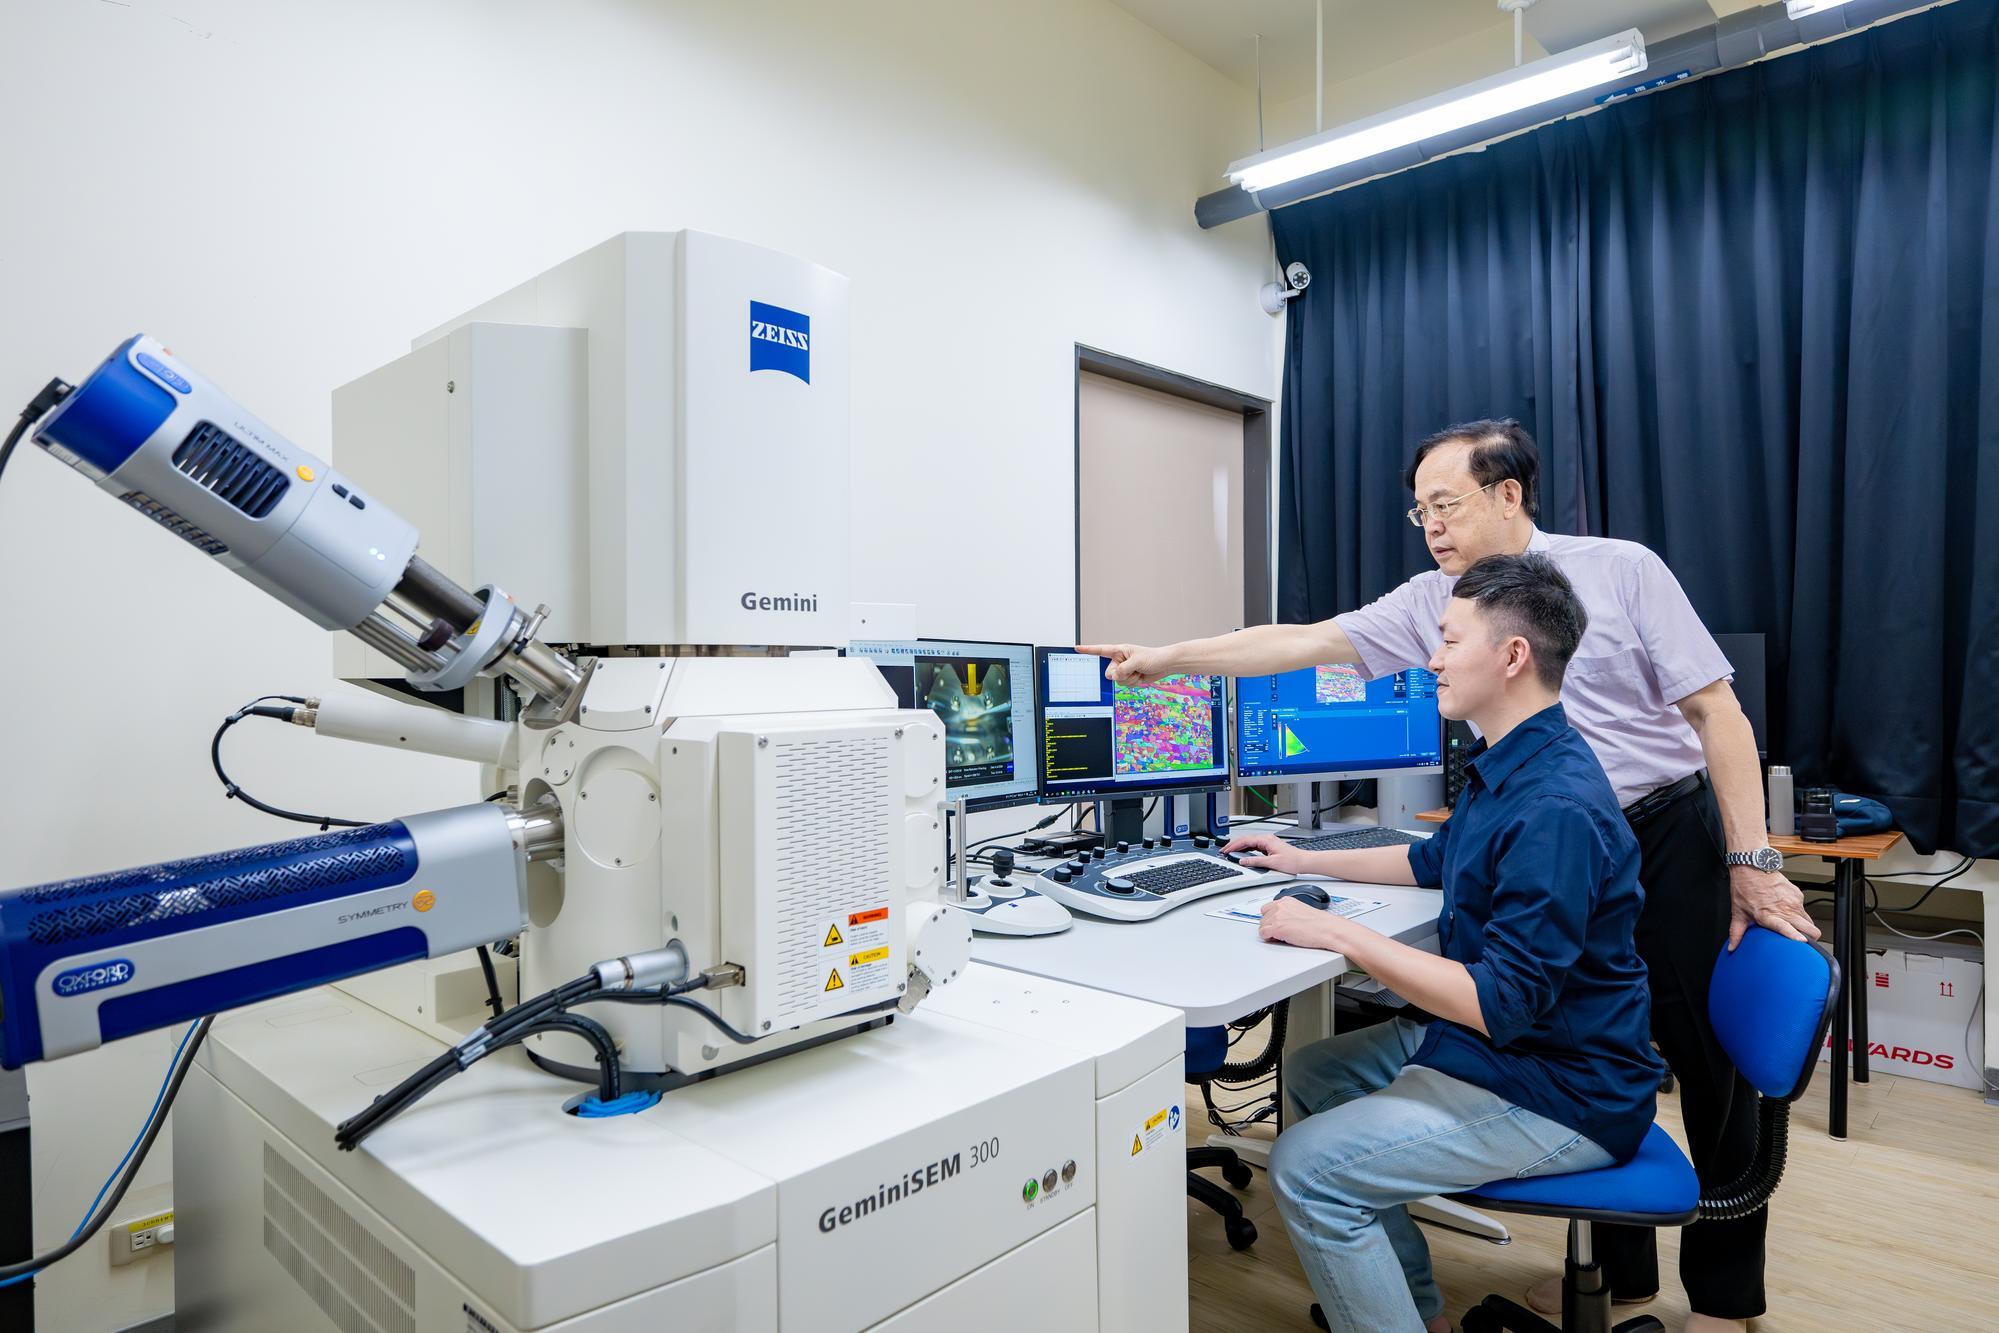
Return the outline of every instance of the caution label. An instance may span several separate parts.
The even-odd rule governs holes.
[[[1136,1156],[1145,1150],[1159,1145],[1169,1133],[1177,1130],[1180,1123],[1179,1106],[1161,1107],[1147,1118],[1135,1133],[1131,1155]]]
[[[829,976],[823,988],[824,993],[845,989],[845,984],[842,980],[837,968],[829,970]]]
[[[896,978],[891,976],[891,949],[885,940],[870,947],[858,950],[849,955],[847,978],[852,985],[865,991],[873,991],[882,986],[892,987]],[[861,942],[857,932],[850,932],[851,942],[858,946]]]
[[[840,931],[838,924],[834,923],[830,926],[821,948],[830,948],[842,945],[846,942]]]

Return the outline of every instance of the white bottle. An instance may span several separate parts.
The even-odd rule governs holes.
[[[1792,773],[1788,766],[1772,765],[1768,775],[1768,830],[1772,835],[1790,836],[1796,833],[1796,821]]]

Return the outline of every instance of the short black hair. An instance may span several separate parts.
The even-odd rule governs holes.
[[[1473,601],[1486,615],[1494,617],[1505,634],[1524,636],[1531,648],[1539,680],[1551,690],[1560,691],[1565,671],[1588,625],[1588,616],[1571,583],[1551,559],[1541,554],[1493,555],[1475,562],[1456,582],[1452,596]]]
[[[1537,484],[1539,468],[1538,448],[1532,437],[1516,419],[1487,419],[1455,424],[1428,437],[1419,444],[1405,474],[1405,486],[1413,491],[1417,469],[1432,451],[1443,445],[1470,445],[1469,471],[1481,488],[1509,479],[1520,483],[1523,507],[1530,518],[1538,516]]]

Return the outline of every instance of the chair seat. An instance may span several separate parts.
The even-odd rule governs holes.
[[[1686,1225],[1697,1214],[1700,1188],[1693,1168],[1675,1142],[1656,1123],[1650,1127],[1637,1153],[1624,1164],[1586,1171],[1498,1181],[1453,1197],[1495,1210],[1660,1227]]]
[[[1186,1033],[1185,1064],[1186,1077],[1191,1080],[1199,1080],[1213,1073],[1226,1063],[1229,1052],[1229,1030],[1224,1026],[1189,1028]]]

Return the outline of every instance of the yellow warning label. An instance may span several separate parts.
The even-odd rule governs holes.
[[[844,943],[844,939],[839,930],[837,923],[831,925],[821,948],[835,947]]]
[[[844,989],[844,984],[836,968],[831,970],[823,991],[828,992]]]
[[[158,1227],[174,1220],[174,1213],[170,1211],[134,1221],[126,1226],[129,1233],[133,1233]]]
[[[859,967],[865,964],[888,958],[890,954],[890,950],[886,945],[850,955],[850,967]]]
[[[1167,1112],[1166,1108],[1162,1108],[1146,1120],[1143,1128],[1148,1131],[1155,1128],[1167,1119]]]
[[[1130,1155],[1139,1155],[1143,1150],[1143,1144],[1139,1136],[1135,1135]]]

